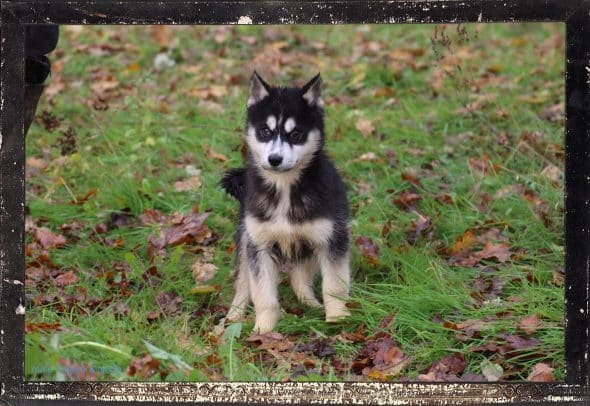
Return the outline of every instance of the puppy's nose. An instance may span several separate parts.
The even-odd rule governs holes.
[[[269,162],[272,167],[276,167],[280,165],[283,159],[282,156],[275,154],[273,154],[269,156],[268,159]]]

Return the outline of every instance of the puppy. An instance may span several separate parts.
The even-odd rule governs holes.
[[[260,333],[271,332],[280,317],[278,286],[281,271],[287,273],[296,296],[304,304],[312,307],[321,306],[312,289],[314,276],[320,271],[322,278],[322,298],[327,322],[335,322],[350,314],[344,303],[349,295],[350,273],[349,268],[348,205],[345,187],[336,169],[324,151],[325,137],[323,116],[322,81],[319,74],[302,87],[277,87],[269,85],[254,71],[250,84],[247,106],[246,138],[248,153],[245,167],[228,170],[221,183],[225,190],[240,201],[239,221],[236,236],[236,267],[235,296],[226,319],[232,321],[242,319],[249,301],[253,302],[256,315],[254,331]]]

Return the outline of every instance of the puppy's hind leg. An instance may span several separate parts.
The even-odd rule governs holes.
[[[290,283],[295,294],[301,303],[311,307],[320,307],[321,303],[316,298],[312,288],[314,276],[317,272],[317,262],[312,259],[307,259],[309,260],[302,261],[296,264],[290,275]]]
[[[350,311],[346,308],[345,303],[348,298],[350,281],[349,260],[348,252],[337,258],[333,258],[329,252],[325,251],[320,254],[320,265],[322,277],[322,289],[326,320],[328,322],[336,322],[345,317],[350,315]]]

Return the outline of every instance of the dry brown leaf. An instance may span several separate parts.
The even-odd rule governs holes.
[[[192,268],[192,274],[194,279],[197,284],[205,283],[214,277],[217,272],[218,267],[213,264],[204,262],[200,259],[193,263]]]
[[[76,275],[73,271],[68,271],[57,276],[54,280],[55,284],[60,287],[62,287],[74,284],[78,281],[78,277]]]
[[[47,167],[47,163],[44,159],[35,157],[30,157],[26,159],[26,164],[27,168],[33,168],[41,170],[43,170]]]
[[[372,239],[364,236],[360,236],[355,240],[355,244],[361,252],[362,256],[366,258],[370,263],[374,265],[378,263],[379,251],[379,246],[374,243]]]
[[[183,192],[187,191],[196,190],[200,188],[202,184],[200,177],[196,176],[194,176],[185,180],[179,181],[174,182],[174,187],[177,192]]]
[[[540,118],[545,119],[551,121],[559,121],[564,119],[565,113],[564,103],[557,103],[557,104],[543,108],[539,115]]]
[[[533,368],[531,372],[527,378],[527,381],[538,382],[550,382],[554,381],[553,373],[554,369],[549,365],[545,363],[538,363],[533,366]]]
[[[107,92],[115,89],[119,86],[119,82],[114,76],[108,76],[102,80],[100,80],[95,82],[90,86],[93,92],[100,96],[104,96]]]
[[[556,183],[560,181],[563,177],[563,170],[562,170],[556,166],[551,164],[549,164],[541,171],[541,175],[550,180],[551,182]]]
[[[394,203],[400,208],[408,210],[415,206],[416,203],[423,198],[417,193],[412,192],[408,191],[403,191],[399,196],[394,199]]]
[[[66,244],[66,239],[61,235],[56,234],[47,228],[43,227],[37,228],[36,226],[34,230],[33,229],[34,236],[37,241],[43,248],[47,249],[54,248],[58,248]]]
[[[162,47],[167,47],[170,41],[171,30],[170,26],[164,25],[152,25],[151,28],[151,33],[152,37],[156,43]]]
[[[209,145],[206,149],[206,155],[211,158],[212,158],[221,162],[225,162],[229,160],[230,159],[226,156],[213,150]]]
[[[524,332],[529,335],[533,333],[538,329],[540,325],[540,321],[539,317],[535,314],[533,314],[533,315],[525,317],[521,320],[518,326],[518,328]]]
[[[453,244],[451,248],[451,255],[454,256],[468,251],[478,243],[477,238],[472,230],[467,230],[464,234],[458,237]]]

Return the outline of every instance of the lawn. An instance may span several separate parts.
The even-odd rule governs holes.
[[[560,24],[491,24],[459,26],[411,25],[367,26],[61,27],[58,49],[52,54],[53,72],[27,138],[26,329],[25,375],[29,380],[356,381],[443,380],[563,380],[563,170],[564,26]],[[325,85],[327,148],[347,185],[351,210],[352,274],[351,317],[336,325],[325,324],[323,310],[309,309],[298,303],[285,280],[280,286],[283,316],[272,335],[252,336],[253,310],[243,322],[217,328],[232,299],[233,238],[239,205],[217,185],[225,169],[243,164],[243,136],[248,80],[254,68],[273,84],[304,83],[320,71]]]

